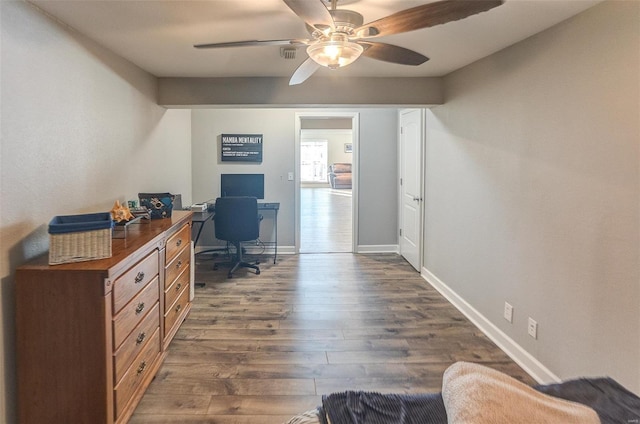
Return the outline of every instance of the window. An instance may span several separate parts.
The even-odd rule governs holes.
[[[300,153],[301,157],[301,182],[327,182],[327,162],[328,140],[302,140]]]

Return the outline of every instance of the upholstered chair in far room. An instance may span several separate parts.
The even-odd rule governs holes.
[[[352,189],[352,163],[334,163],[329,166],[328,171],[328,180],[330,184],[333,189]]]

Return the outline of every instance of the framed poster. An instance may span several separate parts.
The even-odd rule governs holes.
[[[262,162],[263,142],[263,134],[221,134],[221,161],[240,162]]]

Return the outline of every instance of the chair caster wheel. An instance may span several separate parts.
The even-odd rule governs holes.
[[[228,274],[227,277],[228,279],[232,279],[233,278],[232,274]]]
[[[260,275],[260,270],[257,270],[256,273],[256,275]]]

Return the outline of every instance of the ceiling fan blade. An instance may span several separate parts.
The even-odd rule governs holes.
[[[420,65],[429,60],[429,58],[417,52],[398,46],[384,43],[364,41],[357,42],[365,48],[363,55],[370,58],[393,63],[416,66]]]
[[[307,40],[288,40],[251,40],[230,42],[199,44],[194,45],[194,47],[199,49],[216,48],[236,47],[253,46],[288,45],[296,46],[303,45],[307,45]]]
[[[333,18],[327,8],[322,4],[321,0],[283,0],[286,5],[307,24],[321,31],[328,27],[334,30],[335,26]]]
[[[316,70],[320,68],[319,64],[309,57],[298,67],[292,76],[289,82],[289,86],[300,84],[308,79]]]
[[[364,38],[401,33],[434,26],[462,19],[491,9],[503,4],[503,0],[443,0],[404,10],[364,25],[356,29],[355,32],[360,38]]]

